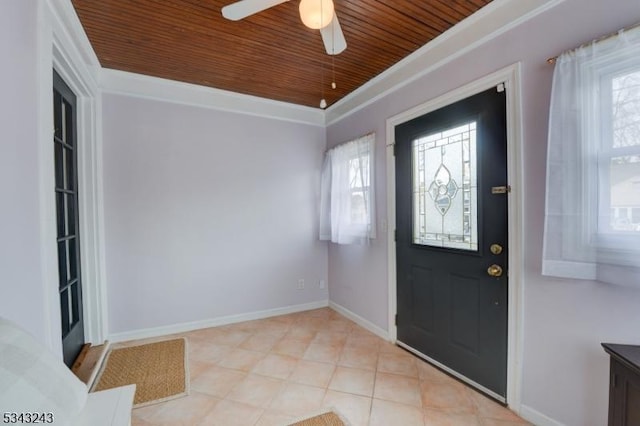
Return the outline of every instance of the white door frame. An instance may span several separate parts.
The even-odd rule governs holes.
[[[403,123],[503,83],[506,87],[507,141],[507,167],[508,183],[511,187],[508,206],[508,250],[509,266],[507,373],[507,403],[512,410],[519,412],[521,403],[523,312],[523,276],[522,241],[523,231],[522,184],[522,156],[521,74],[520,63],[516,63],[390,118],[386,120],[387,184],[388,245],[388,286],[389,314],[388,321],[389,337],[393,342],[397,342],[397,328],[395,321],[397,306],[396,253],[395,232],[396,226],[395,159],[394,155],[395,127]]]
[[[104,268],[102,206],[102,196],[101,173],[97,173],[101,166],[101,154],[97,142],[100,137],[98,133],[99,95],[65,59],[60,48],[54,40],[53,59],[53,67],[76,95],[77,133],[77,155],[79,226],[80,260],[82,283],[83,318],[85,334],[85,343],[102,344],[106,337],[106,298]]]
[[[57,276],[57,252],[56,237],[54,178],[54,156],[52,139],[53,117],[53,69],[57,72],[76,95],[77,105],[79,224],[81,259],[83,317],[86,343],[102,344],[107,334],[106,277],[105,278],[103,206],[101,126],[101,97],[96,77],[99,64],[82,29],[71,3],[48,0],[38,4],[38,67],[39,103],[38,107],[40,190],[41,243],[45,316],[49,318],[50,328],[48,342],[53,351],[62,355],[60,309]]]

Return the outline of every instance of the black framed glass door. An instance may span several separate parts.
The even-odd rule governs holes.
[[[84,344],[84,333],[80,260],[78,201],[77,139],[76,104],[76,97],[69,87],[54,70],[53,79],[54,136],[56,213],[59,285],[63,354],[65,364],[70,368]]]

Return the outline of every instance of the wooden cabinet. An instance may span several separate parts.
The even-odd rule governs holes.
[[[640,346],[634,345],[629,345],[611,344],[603,343],[602,345],[607,353],[610,355],[610,377],[609,400],[609,415],[608,426],[636,426],[640,425]]]

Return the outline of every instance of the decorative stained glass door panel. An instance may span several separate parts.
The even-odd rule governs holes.
[[[458,126],[414,139],[412,143],[413,178],[413,242],[417,244],[477,251],[478,246],[477,217],[476,137],[476,122],[472,121]]]
[[[396,258],[397,280],[397,332],[398,344],[413,351],[498,400],[506,400],[508,262],[508,192],[499,189],[507,187],[506,112],[505,92],[493,88],[397,126],[395,130],[396,174]]]

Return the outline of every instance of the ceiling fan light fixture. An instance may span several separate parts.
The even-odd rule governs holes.
[[[332,0],[301,0],[299,6],[300,17],[304,25],[312,29],[320,29],[325,27],[330,24],[334,14],[334,6]]]

